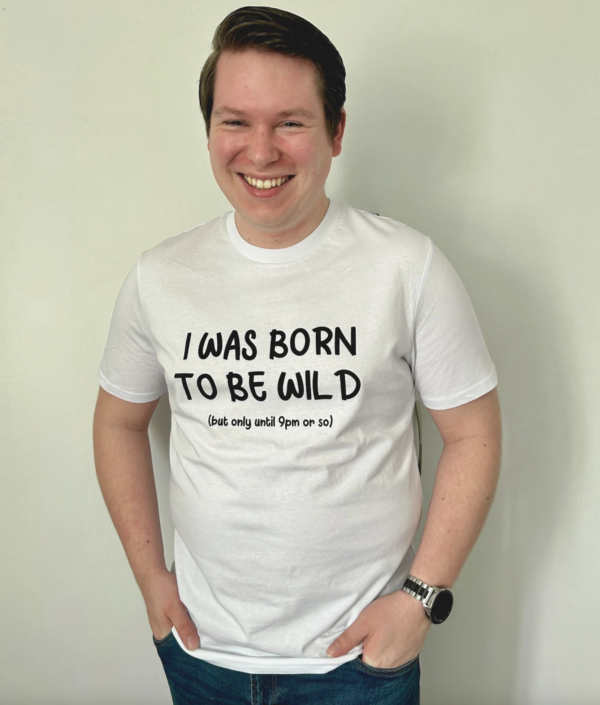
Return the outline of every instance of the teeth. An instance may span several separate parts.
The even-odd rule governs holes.
[[[250,184],[255,187],[259,189],[268,189],[272,188],[276,186],[280,186],[287,181],[290,177],[288,176],[280,177],[276,179],[267,180],[263,180],[247,177],[249,176],[244,175],[245,180]]]

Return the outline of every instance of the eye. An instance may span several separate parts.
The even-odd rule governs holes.
[[[299,123],[288,121],[287,120],[284,124],[284,126],[300,127],[301,126]]]
[[[225,121],[224,124],[229,125],[237,125],[237,124],[241,125],[242,123],[241,121],[237,120],[228,120],[230,121]]]

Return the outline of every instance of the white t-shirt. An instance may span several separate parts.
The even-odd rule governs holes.
[[[216,665],[250,673],[325,673],[360,654],[362,644],[338,659],[326,656],[326,649],[374,598],[401,588],[414,556],[411,544],[421,517],[422,496],[413,438],[412,418],[416,387],[426,407],[445,410],[474,400],[494,388],[498,381],[467,294],[455,271],[429,238],[396,221],[331,201],[325,218],[311,235],[294,246],[280,249],[257,248],[240,238],[232,211],[163,242],[143,254],[126,279],[116,305],[99,376],[101,386],[116,397],[133,402],[148,402],[168,391],[172,413],[170,502],[175,528],[175,560],[180,595],[199,631],[201,648],[187,653]]]

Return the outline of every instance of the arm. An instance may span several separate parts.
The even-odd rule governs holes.
[[[493,499],[499,475],[501,446],[501,422],[497,390],[493,390],[478,399],[455,408],[441,411],[429,410],[445,445],[438,466],[432,497],[422,538],[410,573],[432,585],[452,588],[483,526]],[[376,600],[363,611],[352,625],[334,642],[339,648],[327,652],[333,656],[341,656],[363,640],[363,660],[376,667],[393,668],[409,661],[420,652],[430,625],[419,602],[401,590]]]
[[[104,499],[146,604],[152,632],[157,639],[164,638],[174,625],[189,649],[198,648],[199,641],[196,629],[179,597],[175,576],[168,571],[165,562],[148,433],[149,422],[159,400],[140,404],[123,401],[100,388],[94,419],[94,446],[97,476]]]
[[[448,410],[429,410],[445,445],[438,465],[431,501],[423,534],[411,572],[429,584],[452,588],[484,524],[496,490],[500,468],[501,444],[501,421],[497,390],[495,389],[482,397],[467,404]]]

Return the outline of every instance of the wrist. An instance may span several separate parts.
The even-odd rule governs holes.
[[[420,602],[426,618],[433,624],[441,624],[447,619],[451,612],[453,604],[453,593],[448,589],[440,586],[436,586],[428,584],[411,573],[406,579],[402,588],[403,592],[413,598],[415,603]]]
[[[398,605],[398,609],[405,613],[412,615],[429,625],[431,624],[430,620],[428,619],[422,604],[417,600],[415,599],[401,588],[395,594],[397,598]]]
[[[158,585],[159,585],[165,580],[173,579],[173,576],[167,568],[165,564],[146,568],[143,572],[136,574],[136,581],[145,599]]]
[[[427,561],[419,561],[419,556],[417,556],[410,569],[410,574],[425,583],[432,586],[441,587],[448,589],[452,589],[453,585],[456,580],[456,576],[453,570],[448,570],[449,566],[441,566],[432,565]]]

